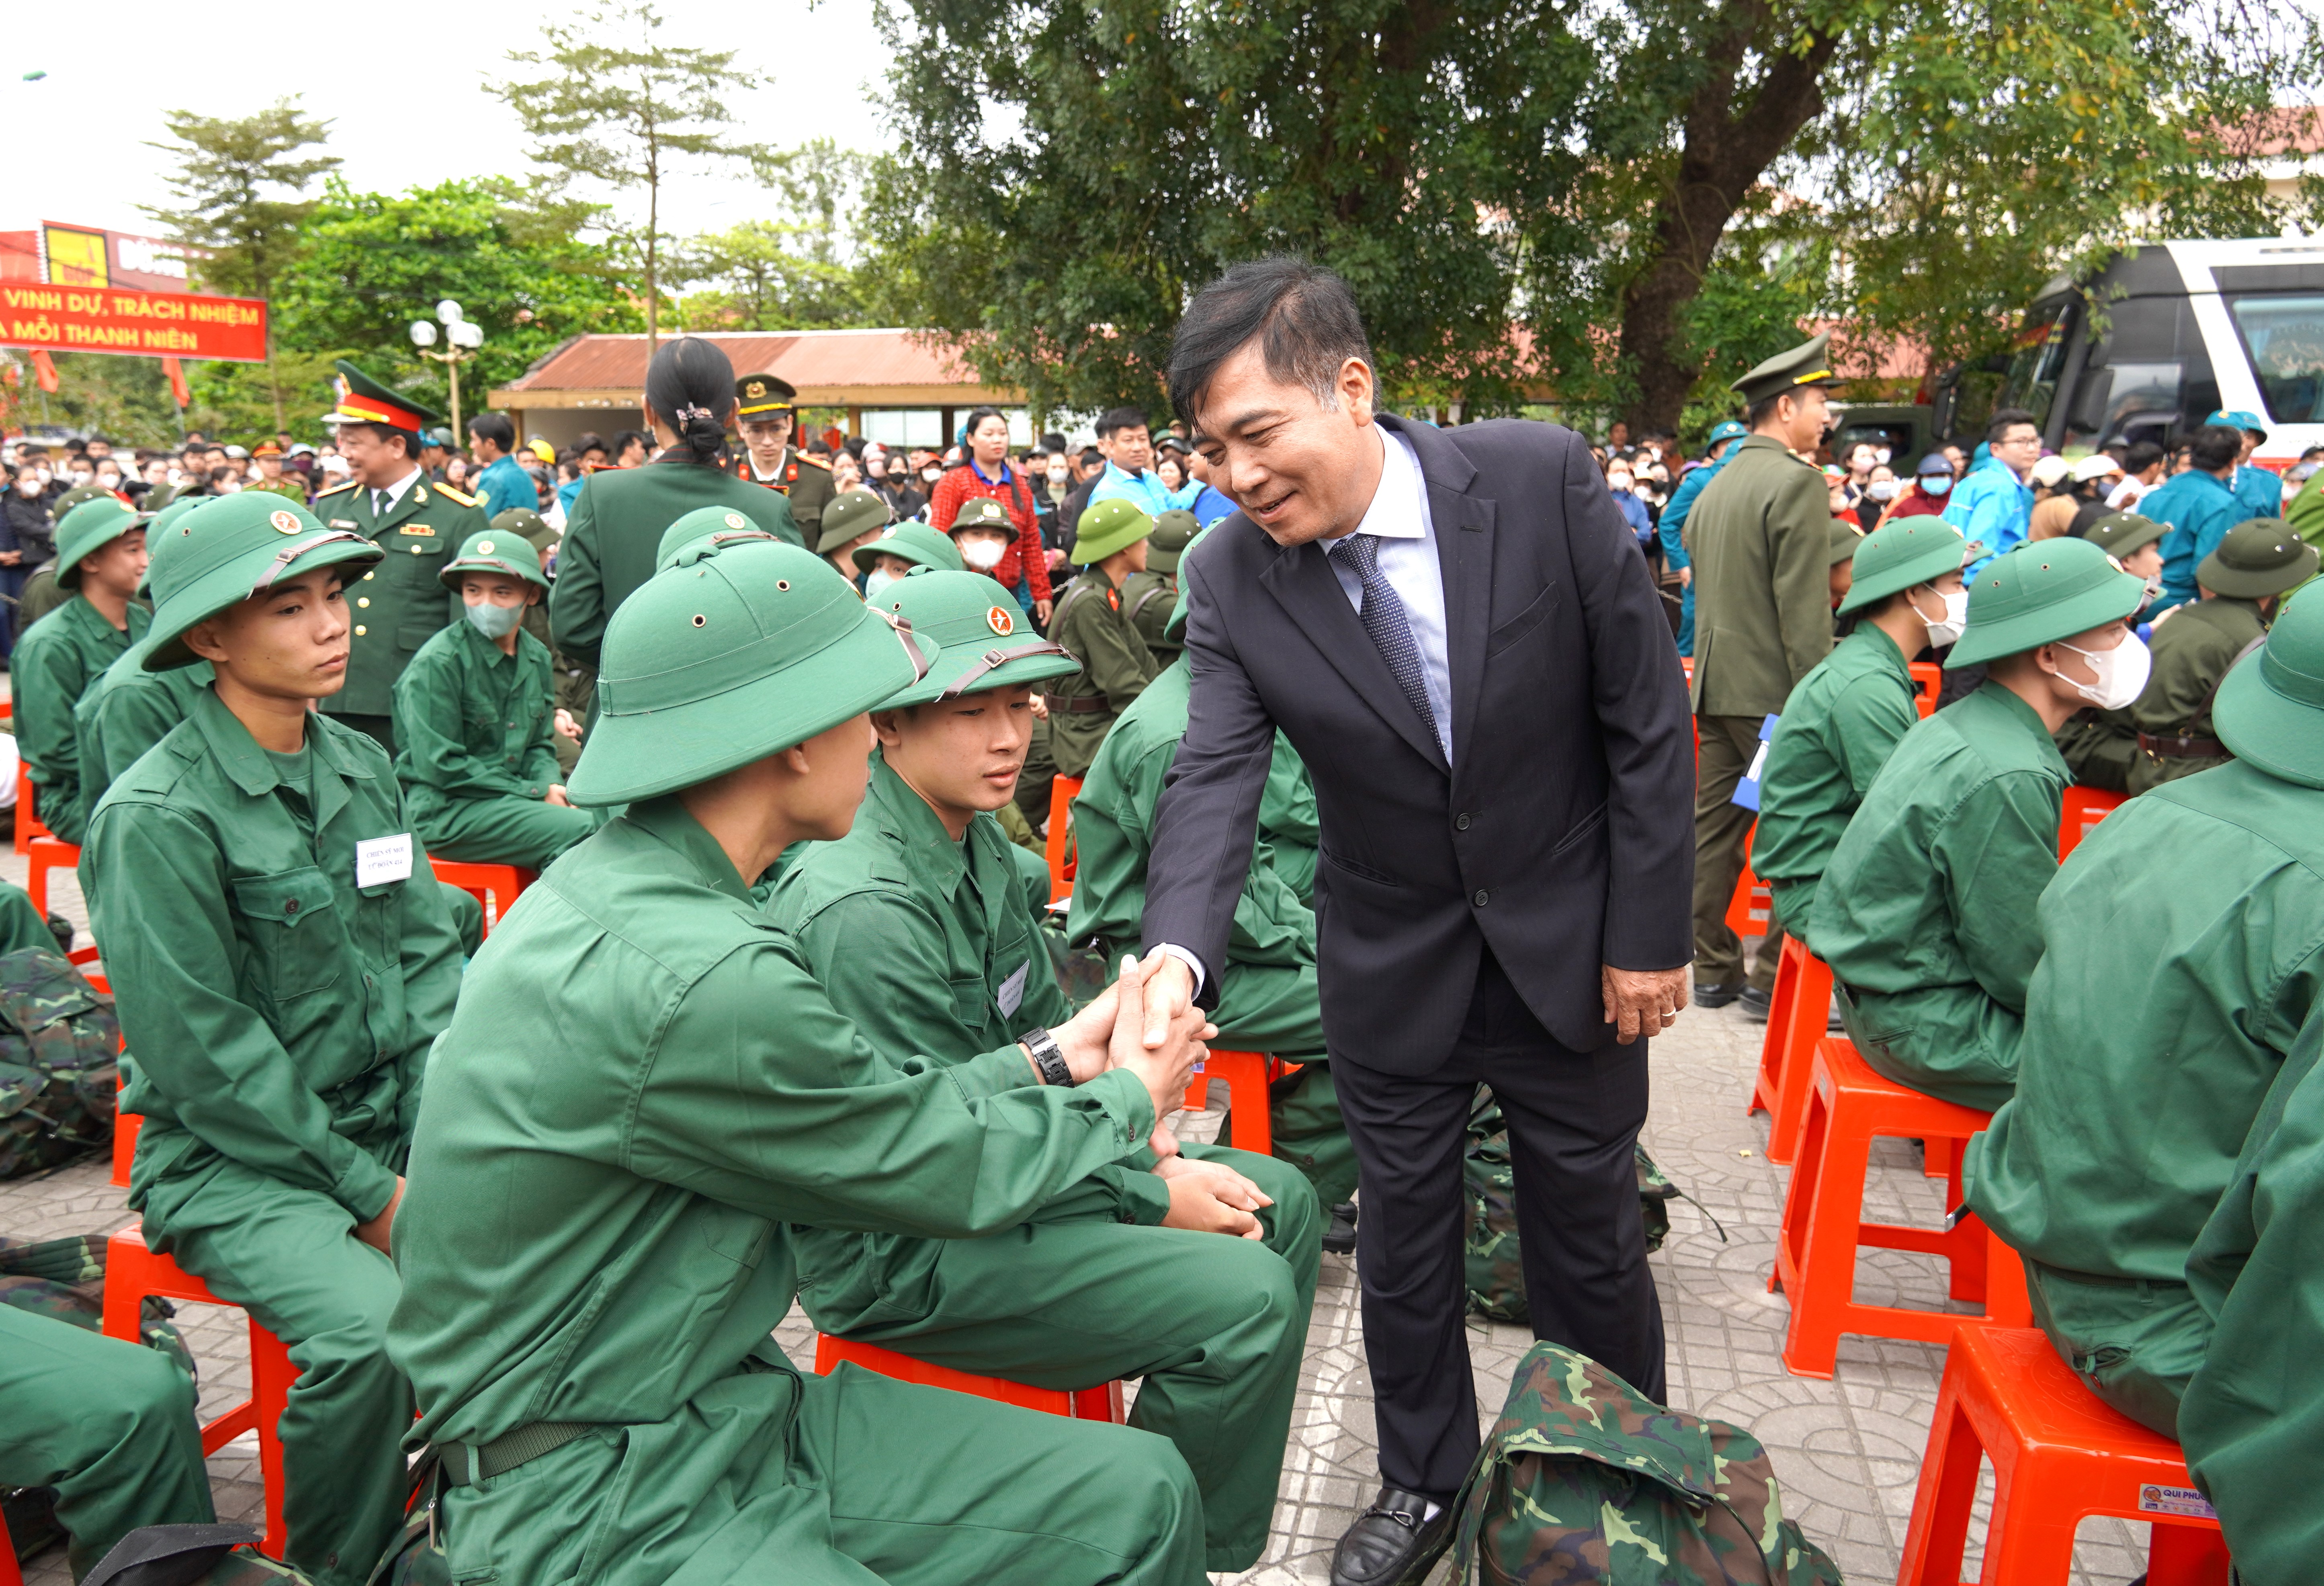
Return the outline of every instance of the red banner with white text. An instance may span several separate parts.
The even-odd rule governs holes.
[[[23,282],[0,282],[0,344],[47,350],[250,362],[265,361],[267,305],[262,300],[91,286],[59,286]]]

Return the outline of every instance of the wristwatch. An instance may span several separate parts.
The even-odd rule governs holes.
[[[1045,1084],[1070,1087],[1075,1084],[1058,1043],[1047,1028],[1037,1028],[1020,1037]]]

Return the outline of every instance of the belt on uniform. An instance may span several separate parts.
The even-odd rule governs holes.
[[[1044,698],[1047,707],[1052,713],[1082,714],[1095,714],[1108,711],[1111,707],[1103,697],[1070,698],[1052,694],[1044,694]]]
[[[2057,1267],[2026,1258],[2030,1264],[2043,1272],[2052,1274],[2070,1282],[2098,1286],[2139,1288],[2166,1286],[2185,1289],[2186,1284],[2166,1279],[2153,1279],[2107,1274],[2098,1274]]]
[[[455,1442],[436,1444],[446,1480],[455,1487],[469,1486],[475,1481],[490,1480],[563,1446],[597,1429],[598,1423],[540,1422],[523,1425],[480,1446]]]
[[[2189,734],[2158,736],[2142,732],[2137,734],[2139,749],[2151,757],[2163,759],[2232,758],[2232,751],[2216,738]]]

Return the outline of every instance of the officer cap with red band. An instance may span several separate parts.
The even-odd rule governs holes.
[[[350,362],[340,360],[336,364],[340,395],[335,411],[327,417],[331,422],[380,425],[415,435],[426,429],[443,422],[442,416],[370,377]]]

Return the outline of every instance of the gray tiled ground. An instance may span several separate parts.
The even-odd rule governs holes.
[[[1787,1304],[1766,1289],[1785,1176],[1762,1155],[1766,1120],[1743,1114],[1761,1032],[1733,1010],[1689,1012],[1653,1052],[1655,1097],[1646,1145],[1672,1177],[1702,1204],[1674,1208],[1672,1240],[1654,1262],[1670,1341],[1670,1392],[1675,1407],[1748,1425],[1771,1450],[1792,1513],[1856,1582],[1894,1581],[1941,1369],[1941,1351],[1931,1345],[1845,1338],[1833,1381],[1792,1378],[1779,1360]],[[1377,1485],[1372,1415],[1351,1261],[1326,1255],[1268,1556],[1240,1581],[1263,1586],[1326,1581],[1332,1545]],[[110,1230],[126,1217],[104,1165],[90,1163],[33,1182],[0,1185],[0,1232],[33,1238]],[[238,1312],[186,1305],[179,1321],[203,1362],[203,1411],[212,1414],[246,1393],[246,1347]],[[1925,1179],[1903,1142],[1893,1142],[1877,1165],[1869,1216],[1934,1223],[1941,1213],[1942,1185]],[[1880,1251],[1859,1264],[1859,1297],[1937,1307],[1943,1297],[1934,1259]],[[2126,1581],[2143,1569],[2145,1527],[2103,1520],[2085,1525],[2075,1586]],[[1521,1328],[1471,1323],[1480,1417],[1489,1422],[1530,1338]],[[254,1447],[247,1436],[209,1461],[221,1517],[256,1517],[260,1500]],[[49,1553],[27,1571],[33,1586],[69,1586],[60,1552]],[[778,1335],[804,1367],[808,1332],[796,1312]],[[68,876],[56,885],[51,906],[79,920],[78,891]],[[0,874],[22,881],[23,860],[3,854]],[[1211,1135],[1217,1120],[1189,1120],[1189,1135]],[[1726,1228],[1722,1244],[1704,1212]]]

